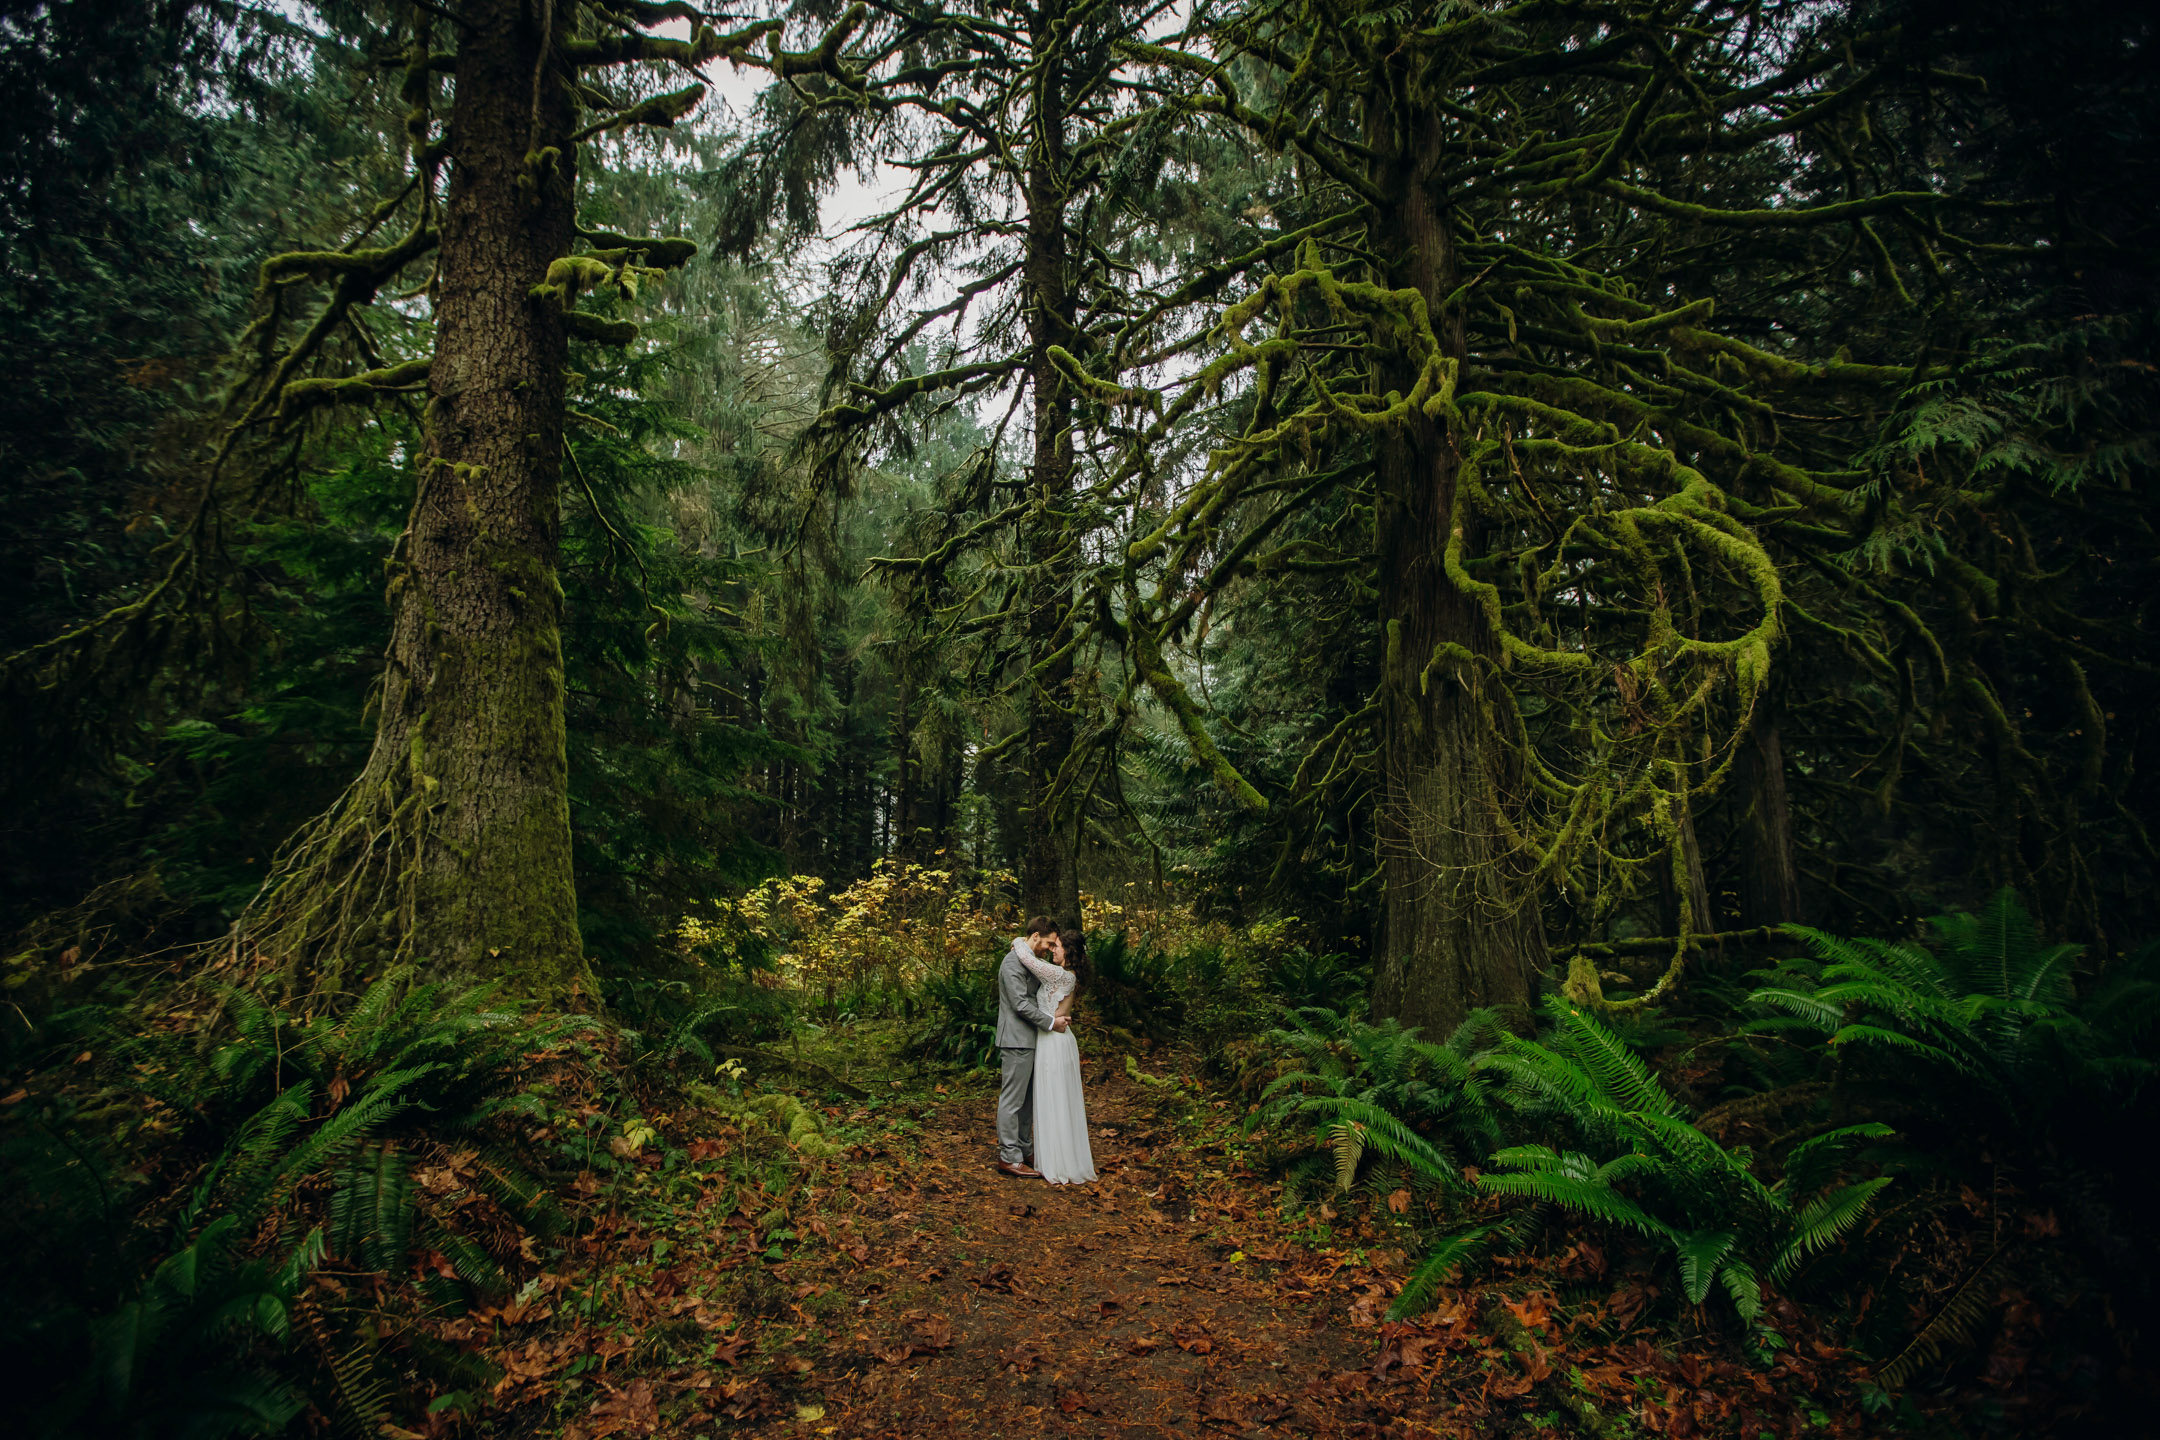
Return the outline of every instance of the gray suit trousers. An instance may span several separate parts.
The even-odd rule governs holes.
[[[997,1133],[1000,1159],[1009,1163],[1022,1163],[1032,1148],[1033,1086],[1036,1051],[1032,1048],[1001,1048],[1002,1068],[997,1113]]]

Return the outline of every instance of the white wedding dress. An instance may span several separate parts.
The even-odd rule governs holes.
[[[1052,1184],[1081,1184],[1095,1181],[1077,1044],[1069,1028],[1038,1035],[1033,1081],[1034,1107],[1033,1123],[1034,1167]],[[1023,957],[1023,963],[1041,982],[1036,1002],[1052,1015],[1073,990],[1077,979],[1070,971],[1046,961]]]

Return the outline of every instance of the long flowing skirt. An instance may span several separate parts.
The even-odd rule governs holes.
[[[1097,1178],[1092,1159],[1077,1042],[1069,1031],[1041,1034],[1037,1043],[1034,1080],[1034,1166],[1051,1184],[1090,1183]]]

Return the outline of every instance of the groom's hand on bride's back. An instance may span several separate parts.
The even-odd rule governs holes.
[[[1070,1023],[1069,1017],[1061,1017],[1054,1018],[1052,1028],[1053,1032],[1061,1032],[1069,1029]]]

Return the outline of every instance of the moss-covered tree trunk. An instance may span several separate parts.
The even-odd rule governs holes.
[[[1036,509],[1023,530],[1029,589],[1025,662],[1033,673],[1026,690],[1028,735],[1023,822],[1027,830],[1020,875],[1024,908],[1077,925],[1079,913],[1072,798],[1056,788],[1075,739],[1070,610],[1077,557],[1072,530],[1074,463],[1071,395],[1048,351],[1052,345],[1071,346],[1076,334],[1076,307],[1068,261],[1064,177],[1068,163],[1065,151],[1063,7],[1053,1],[1030,12],[1033,53],[1044,58],[1045,73],[1035,87],[1034,136],[1026,182],[1027,222],[1025,272],[1030,349],[1028,371],[1034,430],[1029,482]]]
[[[418,494],[390,581],[393,628],[375,748],[361,787],[417,794],[420,829],[407,903],[408,952],[439,973],[503,977],[522,992],[555,994],[587,983],[578,926],[568,806],[559,562],[566,335],[560,310],[529,295],[573,240],[573,185],[566,161],[574,115],[547,8],[509,0],[467,0],[461,30],[450,132],[452,158],[436,292],[437,335]]]
[[[1374,978],[1374,1012],[1441,1036],[1477,1006],[1524,1007],[1546,957],[1537,905],[1506,883],[1505,849],[1497,831],[1499,790],[1515,769],[1493,718],[1489,692],[1495,643],[1475,605],[1444,574],[1444,551],[1461,455],[1446,423],[1413,410],[1409,421],[1379,441],[1376,516],[1380,618],[1387,636],[1380,722],[1381,793],[1377,816],[1385,918]],[[1458,284],[1458,263],[1443,201],[1434,188],[1445,139],[1433,118],[1375,114],[1368,135],[1394,138],[1398,149],[1375,163],[1372,179],[1391,203],[1381,239],[1392,267],[1389,285],[1422,293],[1444,349],[1460,363],[1466,351],[1460,321],[1444,315],[1442,303]],[[1410,391],[1416,374],[1407,356],[1378,366],[1376,393]]]
[[[1679,876],[1671,863],[1656,867],[1667,932],[1678,936],[1684,927],[1691,936],[1714,932],[1722,928],[1711,904],[1706,871],[1691,801],[1685,798],[1674,801],[1674,818],[1677,830]],[[1686,915],[1681,914],[1683,893],[1686,901]]]

